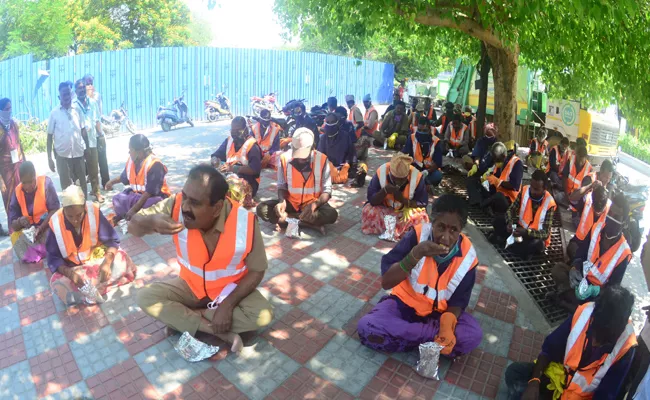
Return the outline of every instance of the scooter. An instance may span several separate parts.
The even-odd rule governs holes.
[[[125,126],[126,128],[132,135],[136,133],[136,129],[134,124],[129,118],[127,110],[123,102],[119,109],[111,111],[110,115],[106,116],[101,116],[100,120],[102,129],[105,135],[109,136],[113,136],[120,132],[121,126]]]
[[[215,100],[206,100],[204,103],[205,108],[205,112],[207,119],[211,122],[215,122],[219,120],[228,119],[233,119],[233,115],[231,112],[231,103],[229,98],[225,96],[224,92],[221,92],[214,95]]]
[[[259,117],[260,113],[262,109],[268,109],[272,113],[281,113],[281,111],[277,104],[276,100],[276,93],[272,92],[262,97],[254,96],[250,98],[250,108],[252,114]]]
[[[628,202],[629,206],[629,220],[623,231],[632,252],[638,251],[643,237],[643,230],[640,225],[648,198],[650,187],[646,185],[633,185],[629,183],[629,179],[615,171],[612,179],[616,186],[616,192],[624,195]]]
[[[187,116],[188,108],[184,100],[184,91],[179,98],[175,98],[172,102],[168,103],[166,107],[160,106],[157,113],[157,119],[162,129],[166,132],[170,131],[172,127],[183,123],[187,123],[192,127],[194,127],[192,120]]]

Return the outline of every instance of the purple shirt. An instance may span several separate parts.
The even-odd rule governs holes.
[[[120,240],[117,233],[111,224],[107,220],[100,209],[99,218],[98,245],[104,245],[108,248],[114,247],[117,248],[120,244]],[[66,265],[67,260],[62,257],[55,235],[50,229],[46,241],[47,259],[47,263],[50,269],[54,274],[61,265]],[[82,235],[76,233],[76,229],[71,225],[64,216],[66,229],[71,232],[76,245],[80,246],[83,239]]]
[[[609,369],[594,393],[593,399],[598,400],[603,399],[614,400],[619,392],[621,384],[628,372],[635,352],[635,348],[631,348],[626,354],[613,365]],[[540,354],[546,355],[552,361],[564,364],[564,359],[566,346],[571,328],[573,314],[557,328],[546,337],[542,346],[542,350]],[[591,327],[587,332],[587,344],[581,358],[579,366],[581,368],[601,358],[606,353],[610,353],[615,345],[608,345],[594,348],[591,344]]]
[[[426,207],[428,200],[428,195],[425,183],[425,179],[421,179],[415,190],[413,198],[416,202],[418,206]],[[367,190],[367,198],[368,202],[381,190],[381,186],[379,180],[378,174],[375,174],[371,180]],[[392,184],[390,174],[387,179]]]
[[[164,198],[168,197],[166,194],[162,193],[162,189],[166,173],[165,168],[161,162],[157,162],[151,166],[147,174],[145,191],[153,197],[160,197]],[[120,177],[121,183],[125,185],[130,185],[126,169],[126,166]],[[142,160],[134,163],[135,169],[135,174],[138,174],[142,165]],[[132,189],[128,188],[124,191],[127,192],[132,191]]]
[[[49,177],[45,177],[45,190],[46,206],[48,213],[54,212],[60,208],[60,204],[57,193],[52,181]],[[9,224],[23,216],[22,211],[17,199],[15,190],[10,201],[9,212]],[[24,192],[27,210],[30,215],[33,215],[34,200],[36,191],[29,193]],[[38,222],[36,226],[41,225]]]
[[[397,245],[388,253],[382,257],[381,264],[381,272],[383,276],[393,264],[401,261],[418,243],[417,236],[415,230],[411,229],[405,234]],[[450,298],[447,302],[447,307],[459,307],[464,309],[468,306],[471,296],[476,277],[476,268],[472,268],[464,277]],[[459,250],[451,259],[438,265],[438,271],[440,277],[455,258],[462,256]],[[461,236],[460,241],[464,240]],[[461,247],[461,243],[459,243],[459,248]]]
[[[356,162],[356,151],[352,140],[349,134],[341,129],[338,132],[334,137],[330,137],[326,134],[321,134],[318,145],[317,150],[326,155],[328,159],[334,166],[338,168],[347,163],[351,165]]]
[[[430,147],[433,140],[432,135],[427,133],[423,134],[416,133],[416,137],[422,153],[424,155],[428,155],[430,152]],[[443,165],[443,161],[442,140],[439,140],[435,147],[433,156],[432,157],[433,161],[440,169]],[[413,143],[411,136],[409,136],[402,151],[404,153],[410,156],[415,159]],[[420,171],[424,170],[424,166],[420,167],[415,161],[411,164]]]

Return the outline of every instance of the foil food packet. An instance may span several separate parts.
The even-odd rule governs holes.
[[[299,221],[298,219],[294,218],[287,218],[286,220],[288,224],[288,225],[286,229],[285,236],[289,238],[300,238]]]
[[[104,298],[101,295],[98,290],[89,280],[84,280],[84,286],[79,289],[80,293],[83,294],[85,303],[90,304],[101,304],[105,302]]]
[[[174,347],[177,353],[187,361],[192,362],[198,362],[211,357],[219,351],[219,346],[213,346],[202,342],[192,337],[187,331],[182,334],[177,343]]]
[[[34,243],[35,239],[36,228],[35,226],[31,226],[31,227],[27,229],[23,229],[22,232],[25,236],[25,237],[29,242]]]
[[[418,374],[426,378],[431,379],[439,380],[438,374],[439,368],[439,363],[441,350],[445,347],[436,342],[427,342],[419,345],[420,358],[416,365],[415,369]]]
[[[397,217],[393,215],[386,215],[384,218],[385,228],[385,232],[379,235],[379,239],[384,240],[396,242],[395,233],[396,225],[397,221]]]
[[[123,219],[118,222],[118,228],[121,230],[122,234],[126,235],[128,232],[128,221],[127,221],[124,219]]]

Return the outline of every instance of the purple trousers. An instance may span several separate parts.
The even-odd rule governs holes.
[[[418,316],[413,309],[404,304],[396,296],[388,296],[383,298],[371,311],[360,319],[358,323],[358,332],[362,344],[375,350],[387,352],[405,352],[415,349],[422,343],[433,341],[439,330],[439,322],[440,314],[435,312],[429,316],[425,317]],[[481,328],[477,320],[468,313],[463,312],[458,319],[455,331],[456,337],[456,344],[450,355],[450,358],[469,353],[479,345],[483,336]]]
[[[112,200],[113,208],[116,216],[123,219],[126,214],[137,202],[141,198],[141,194],[130,191],[128,192],[122,192],[114,196]],[[158,195],[154,197],[150,197],[145,203],[142,208],[143,209],[150,207],[164,199]]]

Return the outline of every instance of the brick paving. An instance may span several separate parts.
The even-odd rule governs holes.
[[[276,306],[275,319],[269,327],[246,338],[246,349],[236,356],[223,350],[212,359],[196,363],[185,362],[172,348],[179,335],[167,337],[164,326],[144,313],[136,304],[137,291],[148,283],[178,276],[179,267],[175,259],[175,248],[170,237],[155,235],[141,239],[120,233],[124,246],[139,267],[136,282],[109,292],[107,302],[99,306],[66,308],[49,291],[49,272],[44,264],[25,265],[14,259],[6,239],[0,243],[0,398],[17,399],[45,398],[146,399],[353,399],[456,399],[497,398],[508,361],[530,361],[538,353],[544,334],[531,329],[521,306],[508,291],[508,287],[486,260],[480,267],[468,310],[482,325],[484,338],[478,349],[459,361],[441,361],[440,382],[422,378],[413,371],[418,352],[391,355],[370,350],[360,344],[356,329],[358,319],[370,311],[386,292],[381,289],[380,258],[396,245],[360,233],[360,213],[366,197],[366,191],[336,186],[333,205],[340,211],[340,219],[324,236],[306,229],[301,239],[287,239],[270,224],[260,223],[270,266],[259,290]],[[204,138],[192,135],[195,129],[150,136],[154,146],[160,140],[201,145]],[[172,171],[186,171],[188,162],[159,146],[161,158]],[[111,159],[112,175],[118,174],[123,166],[123,159]],[[183,173],[173,173],[170,183],[178,189],[183,183]],[[273,172],[264,172],[262,188],[274,180]],[[374,172],[382,151],[371,150]],[[220,132],[219,141],[214,134],[205,148],[211,148],[224,137]],[[266,190],[266,196],[274,196],[274,190]],[[110,200],[102,207],[110,212]]]

